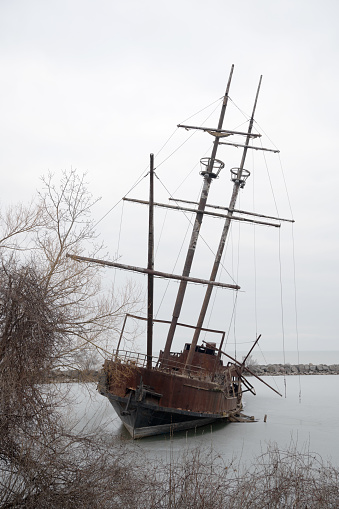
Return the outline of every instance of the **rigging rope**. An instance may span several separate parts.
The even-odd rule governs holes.
[[[294,297],[295,321],[296,336],[297,358],[298,366],[300,362],[299,337],[298,324],[297,297],[296,280],[296,275],[295,252],[294,229],[294,225],[292,222],[292,227],[291,231],[292,237],[292,247],[293,269],[293,275]],[[286,182],[285,175],[281,158],[279,153],[279,161],[285,189],[290,210],[291,216],[293,219],[293,213],[290,198],[288,191]],[[299,389],[299,403],[301,403],[301,397],[302,393],[301,386],[301,376],[300,371],[298,375]]]
[[[280,167],[283,179],[285,189],[288,201],[289,206],[292,219],[293,219],[293,213],[291,204],[289,195],[285,178],[285,176],[284,172],[281,158],[280,153],[278,154],[280,165]]]
[[[178,253],[177,258],[175,261],[174,268],[173,266],[172,272],[174,272],[176,266],[178,261],[188,234],[190,227],[192,223],[185,213],[184,214],[188,220],[188,223],[186,231]],[[157,317],[167,292],[171,281],[169,279],[166,286],[166,287],[159,305],[158,309],[156,313],[156,317]],[[163,186],[168,194],[171,195],[170,193],[159,177],[157,175],[157,177],[159,181]],[[199,195],[201,193],[201,189],[200,188],[200,192]]]
[[[177,264],[184,245],[190,226],[190,224],[188,224],[186,232],[181,245],[176,259],[172,271],[173,273]],[[171,281],[169,280],[168,279],[166,287],[161,300],[159,304],[159,306],[156,312],[156,319],[159,313],[165,297],[169,287]]]
[[[265,152],[262,152],[262,153],[264,160],[267,174],[271,190],[275,207],[277,216],[279,217],[278,207],[271,179],[269,171],[266,157]],[[260,140],[260,144],[262,145],[261,138]]]
[[[297,358],[298,366],[300,362],[299,337],[298,324],[297,297],[296,280],[296,275],[295,252],[294,229],[294,225],[292,222],[292,227],[291,231],[292,237],[292,247],[293,269],[293,274],[294,296],[295,322],[296,334]],[[279,153],[279,159],[282,176],[290,210],[291,216],[293,219],[293,213],[287,186],[281,158]],[[298,377],[299,381],[299,403],[301,403],[301,376],[299,371]]]
[[[232,313],[230,322],[226,337],[225,346],[226,346],[229,344],[234,344],[228,342],[230,332],[233,320],[234,322],[235,320],[236,310],[238,294],[238,291],[235,291],[235,296],[234,300]]]
[[[191,225],[191,222],[189,221],[183,240],[179,249],[178,254],[173,267],[172,272],[173,274],[177,264],[185,242]],[[157,319],[158,313],[159,313],[165,297],[166,295],[171,282],[172,281],[168,280],[166,287],[163,293],[163,295],[155,315]],[[157,174],[155,174],[157,178],[168,194],[170,194],[166,187]],[[167,215],[168,209],[166,212],[166,217]]]
[[[164,229],[165,223],[167,219],[167,214],[168,216],[169,209],[166,209],[164,219],[162,224],[158,241],[155,252],[155,254],[154,258],[156,258],[162,236]],[[157,175],[156,177],[158,178]]]
[[[118,204],[122,201],[123,201],[123,198],[127,196],[144,178],[148,175],[148,173],[144,175],[144,173],[149,167],[148,165],[143,171],[141,175],[140,175],[135,183],[125,195],[117,201],[113,207],[112,207],[95,223],[94,228],[105,218],[106,218],[109,213],[116,208]]]
[[[257,307],[257,271],[256,248],[256,229],[254,226],[253,231],[253,251],[254,273],[254,304],[255,326],[255,337],[258,338],[258,330]],[[256,172],[252,171],[252,199],[253,213],[256,209],[255,204],[255,173]],[[252,168],[250,169],[254,170],[254,152],[252,152]]]
[[[224,266],[227,251],[229,245],[231,232],[233,225],[232,221],[230,225],[230,231],[229,229],[230,234],[227,236],[226,241],[224,248],[222,259],[219,266],[218,271],[218,275],[220,281],[223,271],[224,271],[228,273]],[[214,308],[217,296],[217,292],[218,288],[216,288],[214,292],[214,295],[212,305],[210,310],[209,313],[207,325],[207,328],[209,328],[210,321],[211,321]],[[229,331],[231,326],[233,317],[233,312],[230,319],[229,327]],[[226,341],[226,344],[236,344],[236,341],[232,342],[230,342]],[[206,331],[205,334],[205,338],[206,340],[207,333]],[[237,304],[234,301],[233,307]],[[234,311],[235,313],[235,308]]]
[[[196,134],[196,131],[193,131],[179,146],[162,161],[158,164],[157,163],[156,169],[157,169],[165,162],[170,158],[185,144]]]
[[[267,134],[261,126],[255,119],[254,122],[259,128],[259,129],[267,138],[272,144],[275,148],[276,149],[278,150],[278,148],[275,144]]]
[[[281,241],[280,228],[279,230],[279,268],[280,284],[280,288],[281,310],[281,316],[282,336],[283,350],[283,354],[284,366],[286,363],[285,342],[285,336],[284,319],[284,315],[283,294],[282,273],[281,252]],[[284,374],[284,381],[285,399],[286,397],[286,374]]]
[[[218,105],[223,101],[224,97],[222,96],[200,110],[195,113],[189,117],[181,121],[180,124],[183,124],[192,118],[208,108],[212,106],[216,103],[218,103]],[[215,110],[214,108],[213,113]]]
[[[213,250],[209,245],[202,235],[199,232],[199,236],[206,246],[215,257],[215,253]],[[158,176],[157,177],[159,181],[162,185],[166,191],[173,200],[173,201],[177,201],[175,199],[165,185]],[[194,224],[192,222],[185,211],[181,211],[184,215],[188,221],[191,226]],[[226,272],[233,282],[235,285],[236,283],[236,282],[231,275],[227,270],[225,267],[223,267]]]
[[[295,254],[294,233],[294,226],[292,222],[292,241],[293,265],[294,287],[294,297],[295,319],[296,334],[297,352],[297,356],[298,366],[300,363],[299,340],[298,323],[297,302],[296,280],[295,259]],[[299,370],[299,403],[301,403],[301,375]]]
[[[230,96],[229,99],[238,110],[246,119],[247,122],[251,117],[251,115],[249,115],[242,110],[235,102]]]
[[[122,225],[124,209],[124,201],[122,201],[122,206],[120,222],[119,228],[118,241],[116,255],[115,259],[118,259],[119,254],[120,242],[121,237]],[[113,285],[115,285],[116,275],[117,271],[114,271]]]
[[[156,166],[157,169],[165,162],[175,153],[186,143],[191,139],[193,135],[195,135],[197,131],[195,130],[194,130],[183,143],[182,143],[168,156]],[[219,99],[217,105],[209,115],[204,119],[200,125],[200,127],[210,118],[217,109],[219,107],[220,99]],[[185,122],[194,116],[199,113],[199,112],[194,115],[193,115],[184,121],[182,122]],[[199,111],[202,111],[207,108],[203,108],[203,109]],[[216,101],[212,103],[213,105]],[[182,185],[181,183],[179,187]],[[192,169],[191,172],[193,171]],[[187,176],[185,179],[186,180]]]
[[[234,228],[233,227],[230,231],[232,238],[232,274],[236,273],[236,279],[238,280],[239,275],[240,257],[240,223],[238,223],[238,233],[236,251],[236,260],[235,264],[236,268],[234,268],[234,254],[233,245],[234,247],[233,238],[233,232]],[[237,346],[236,323],[236,312],[237,310],[235,306],[234,311],[233,331],[234,339],[234,357],[237,358]],[[235,301],[236,303],[237,299],[238,295],[237,294]],[[238,199],[240,200],[241,196],[239,195]],[[241,209],[240,202],[239,204],[239,208]]]
[[[206,109],[212,106],[216,103],[218,103],[214,110],[211,113],[202,123],[206,122],[215,111],[223,98],[219,98],[189,117],[181,122],[181,124],[185,122],[196,115],[197,115]],[[143,170],[139,176],[136,181],[132,186],[126,193],[124,197],[128,196],[133,189],[142,181],[144,177],[146,177],[148,173],[144,175],[150,166],[148,164]],[[122,198],[112,206],[94,225],[95,228],[101,221],[107,217],[107,215],[115,209],[122,199]],[[157,169],[161,165],[167,160],[176,152],[194,135],[196,131],[194,131],[183,143],[166,158],[162,162],[157,165]],[[167,140],[157,152],[156,155],[159,155],[160,153],[168,143],[170,140],[178,130],[178,126],[172,133]]]

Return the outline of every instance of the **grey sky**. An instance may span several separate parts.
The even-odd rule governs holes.
[[[294,229],[297,285],[299,340],[301,349],[338,349],[337,315],[338,311],[338,230],[336,206],[339,181],[336,156],[338,107],[338,2],[326,0],[321,3],[312,0],[288,1],[259,0],[243,2],[187,0],[164,2],[152,0],[126,1],[14,1],[2,0],[0,7],[0,58],[2,74],[0,85],[1,116],[0,120],[2,184],[1,200],[3,205],[30,198],[39,186],[39,177],[49,170],[53,172],[72,167],[88,173],[91,191],[103,197],[96,211],[98,219],[131,187],[147,165],[150,151],[156,153],[181,121],[223,95],[232,62],[236,66],[230,95],[239,107],[250,113],[259,75],[264,74],[256,120],[281,151],[281,158],[296,224]],[[200,135],[184,152],[181,169],[179,157],[159,168],[159,176],[172,193],[191,167],[210,149],[211,137]],[[258,288],[258,331],[264,334],[263,350],[276,349],[274,331],[278,326],[277,338],[281,332],[279,312],[269,310],[268,283],[262,296]],[[288,249],[283,275],[287,277],[285,314],[293,314],[293,295],[290,230],[288,226]],[[121,216],[115,215],[101,222],[99,228],[106,240],[115,230]],[[294,316],[286,325],[287,349],[295,349]],[[194,177],[177,193],[190,199],[187,192],[195,185],[194,197],[198,191],[201,177]],[[126,263],[143,264],[142,257],[129,250],[123,258]],[[270,238],[277,234],[266,229],[264,238],[258,237],[267,253],[271,250]],[[266,209],[266,195],[263,191],[256,205],[259,212],[275,213]],[[289,218],[290,213],[285,200],[279,213]],[[246,292],[246,268],[239,282]],[[160,161],[170,153],[170,146],[158,156]],[[228,171],[227,152],[220,153]],[[247,331],[239,328],[239,338],[245,338]],[[278,182],[278,193],[284,194],[282,181]],[[160,317],[169,318],[171,305]],[[171,269],[163,254],[164,270]],[[276,158],[272,169],[281,172]],[[265,331],[265,309],[270,326]],[[225,126],[235,127],[231,111],[231,123],[225,122]],[[264,257],[263,266],[269,266],[269,259]],[[107,240],[112,253],[116,247]],[[244,322],[254,318],[248,314]],[[173,240],[168,243],[166,255]],[[186,137],[182,132],[180,142]]]

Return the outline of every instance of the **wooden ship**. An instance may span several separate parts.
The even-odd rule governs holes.
[[[147,354],[121,350],[120,343],[126,322],[130,315],[126,315],[118,345],[111,358],[106,360],[98,387],[99,392],[109,400],[124,425],[134,439],[159,434],[190,429],[217,421],[236,421],[247,420],[242,413],[242,396],[246,390],[255,394],[254,388],[244,375],[248,373],[258,378],[246,365],[246,360],[261,336],[257,338],[245,359],[241,363],[222,350],[226,332],[203,327],[213,288],[219,286],[239,290],[240,286],[220,282],[216,279],[231,221],[244,221],[278,227],[284,219],[236,210],[237,198],[250,173],[245,167],[246,156],[249,149],[277,151],[254,146],[249,143],[262,135],[252,132],[256,107],[261,83],[260,79],[247,132],[234,131],[223,129],[223,124],[233,71],[232,66],[223,100],[218,124],[215,128],[181,125],[177,127],[202,130],[215,137],[210,157],[201,160],[203,184],[200,199],[194,208],[173,206],[154,202],[154,156],[150,155],[149,188],[149,201],[145,203],[149,206],[148,262],[145,268],[77,256],[68,255],[79,261],[94,262],[109,266],[147,274],[148,288],[147,317],[132,317],[147,321]],[[195,213],[195,217],[187,254],[182,274],[169,274],[155,269],[153,255],[154,234],[153,219],[155,206],[178,208]],[[209,280],[189,277],[203,218],[205,214],[223,216],[224,225]],[[223,162],[216,157],[218,148],[221,144],[232,145],[243,148],[239,167],[230,169],[233,186],[230,201],[223,214],[207,211],[210,186],[224,166]],[[171,278],[180,281],[171,321],[156,320],[153,315],[153,290],[155,277]],[[194,326],[178,322],[187,286],[190,282],[207,286],[198,322]],[[153,325],[156,321],[168,324],[168,333],[164,348],[157,357],[153,357]],[[191,340],[186,342],[180,352],[171,352],[175,330],[178,326],[185,327]],[[218,343],[200,341],[200,335],[204,330],[219,336]],[[231,136],[242,137],[242,143],[225,142]]]

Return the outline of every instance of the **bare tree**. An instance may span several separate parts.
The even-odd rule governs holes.
[[[129,475],[134,470],[130,465],[131,457],[126,457],[118,446],[114,447],[101,436],[73,432],[65,425],[62,415],[55,409],[61,407],[60,392],[55,393],[55,386],[49,382],[47,374],[70,340],[69,335],[60,331],[57,325],[63,318],[59,309],[55,308],[53,289],[46,291],[43,277],[35,267],[20,265],[12,260],[0,267],[0,509],[7,509],[16,507],[28,509],[47,508],[69,508],[124,507],[122,500],[125,494],[130,501],[135,499]]]
[[[257,360],[251,355],[247,356],[242,358],[243,363],[246,358],[246,367],[250,368],[251,369],[255,369],[258,364]]]
[[[73,170],[63,173],[59,183],[55,183],[55,179],[50,173],[47,178],[43,178],[44,188],[39,194],[40,198],[39,208],[44,219],[45,227],[37,232],[34,242],[35,252],[43,269],[45,289],[52,290],[55,296],[54,305],[58,310],[67,307],[67,315],[62,325],[62,331],[73,338],[72,349],[68,353],[68,360],[75,359],[73,353],[80,349],[88,350],[90,344],[100,353],[102,347],[109,344],[112,348],[112,337],[118,329],[122,318],[127,311],[136,305],[139,296],[136,287],[129,282],[120,294],[112,289],[102,292],[102,270],[98,265],[80,263],[65,257],[67,253],[79,254],[88,253],[88,256],[97,257],[104,247],[98,240],[91,215],[91,211],[96,202],[87,188],[84,175],[80,176]],[[66,352],[63,352],[63,363],[65,360]]]
[[[102,247],[97,240],[90,214],[95,201],[87,189],[84,179],[72,171],[64,172],[59,183],[51,174],[43,181],[44,187],[36,204],[27,208],[20,206],[12,208],[0,217],[1,238],[0,253],[0,505],[2,509],[13,507],[38,508],[67,507],[116,507],[111,501],[112,485],[121,482],[127,475],[122,468],[129,460],[118,453],[117,447],[112,455],[102,437],[72,431],[57,410],[65,404],[64,393],[51,383],[50,373],[58,366],[78,366],[88,361],[89,348],[101,354],[103,342],[110,340],[111,346],[122,315],[138,302],[133,286],[128,285],[120,295],[114,295],[112,290],[102,291],[100,268],[87,264],[77,264],[65,256],[68,251],[96,255]],[[126,487],[118,491],[117,500],[130,490]]]
[[[38,205],[32,201],[28,206],[19,203],[8,207],[5,211],[0,211],[0,249],[3,257],[3,252],[8,250],[13,251],[18,251],[28,249],[27,240],[29,236],[44,224]]]
[[[12,207],[0,217],[0,246],[2,259],[8,258],[8,254],[29,264],[38,266],[42,286],[49,295],[53,295],[53,306],[60,311],[63,318],[58,324],[59,331],[73,340],[68,343],[68,349],[60,350],[59,366],[76,367],[81,368],[81,360],[88,357],[89,348],[98,362],[99,357],[107,356],[107,349],[111,350],[123,316],[137,305],[139,298],[139,290],[129,281],[121,291],[101,286],[103,270],[99,265],[80,263],[66,257],[67,252],[89,256],[105,258],[102,242],[98,240],[92,215],[92,210],[98,200],[93,198],[87,187],[84,174],[80,175],[74,170],[62,172],[60,180],[52,173],[42,178],[43,185],[35,205]]]

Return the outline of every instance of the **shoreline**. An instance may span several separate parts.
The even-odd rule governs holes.
[[[278,364],[256,365],[248,366],[254,374],[258,376],[273,375],[339,375],[339,364],[333,364],[329,365],[325,364],[290,364]],[[249,372],[247,372],[246,376],[251,376]]]

